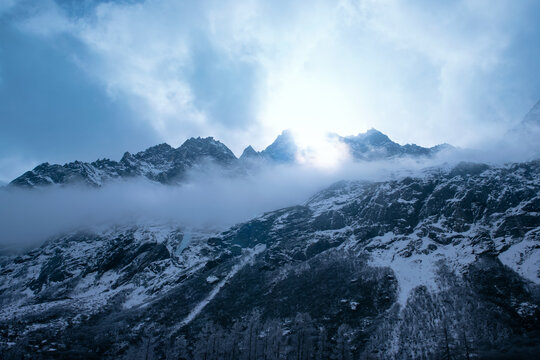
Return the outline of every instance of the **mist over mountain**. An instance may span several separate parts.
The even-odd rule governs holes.
[[[64,1],[0,0],[0,360],[58,359],[179,360],[453,360],[538,359],[540,352],[540,46],[540,1],[319,0],[315,1],[210,0]]]
[[[0,325],[4,354],[9,358],[33,351],[46,357],[97,358],[177,357],[203,359],[315,356],[343,359],[361,357],[388,359],[421,356],[434,359],[442,356],[490,358],[501,351],[512,357],[528,358],[538,350],[539,290],[540,164],[536,161],[502,166],[469,163],[415,170],[409,166],[390,176],[377,168],[364,172],[364,181],[341,181],[294,205],[253,217],[248,210],[266,203],[256,196],[263,191],[269,199],[296,200],[312,190],[304,188],[316,173],[306,174],[284,192],[272,192],[272,186],[284,185],[296,177],[284,178],[282,171],[254,191],[245,183],[214,188],[202,179],[202,186],[183,184],[167,206],[166,199],[174,187],[148,182],[145,189],[117,182],[116,187],[78,188],[96,199],[103,217],[113,222],[74,229],[20,255],[4,255],[1,260]],[[58,190],[44,199],[57,206],[66,205],[56,201],[62,193],[88,209],[89,202],[68,188],[16,189],[35,197],[42,191]],[[137,218],[128,224],[113,216],[123,215],[115,203],[124,203],[124,210],[148,206],[154,199],[158,206],[147,209],[155,218]],[[228,228],[217,226],[238,210],[248,213],[232,215],[252,219]],[[151,200],[144,204],[129,198],[142,190]],[[114,198],[126,186],[123,198]],[[36,209],[36,203],[21,205]],[[68,207],[64,216],[76,210]],[[380,163],[387,168],[391,160]],[[37,208],[38,213],[52,210]]]
[[[119,162],[107,159],[103,159],[88,163],[77,161],[62,165],[43,163],[13,180],[10,184],[18,186],[31,187],[55,184],[84,184],[94,186],[99,186],[116,179],[127,179],[141,177],[164,184],[177,184],[187,180],[188,173],[192,170],[201,170],[206,167],[219,168],[229,174],[244,174],[247,168],[255,162],[263,166],[279,164],[296,164],[299,158],[310,152],[311,148],[299,149],[290,131],[284,131],[275,141],[259,153],[249,145],[238,159],[227,146],[211,137],[205,138],[190,138],[176,149],[165,143],[151,147],[133,155],[126,152]],[[337,154],[334,160],[338,165],[347,161],[349,153],[356,161],[372,161],[407,157],[420,158],[430,158],[443,151],[451,151],[453,147],[446,144],[428,148],[424,148],[413,144],[399,145],[377,130],[373,129],[357,136],[342,137],[335,135],[329,135],[329,139],[336,139],[347,146],[345,153]]]
[[[33,351],[45,358],[135,358],[139,357],[201,359],[371,358],[376,359],[401,358],[491,358],[502,351],[512,358],[527,358],[538,350],[540,307],[540,166],[538,160],[505,164],[463,162],[463,158],[482,158],[483,153],[458,149],[446,144],[428,148],[394,143],[388,136],[374,129],[355,136],[326,135],[330,145],[338,148],[335,167],[319,167],[311,148],[297,146],[293,132],[285,131],[262,152],[248,146],[238,159],[224,144],[212,138],[189,138],[178,149],[162,143],[135,154],[125,153],[119,162],[106,159],[85,163],[77,161],[63,165],[41,164],[0,189],[0,267],[0,347],[8,359]],[[522,122],[527,127],[536,116],[533,110]]]
[[[535,105],[525,116],[522,122],[522,124],[526,126],[531,125],[540,126],[540,99]]]
[[[538,161],[503,164],[463,162],[467,158],[494,158],[479,151],[458,149],[446,144],[428,148],[394,143],[387,135],[373,129],[355,136],[326,135],[334,166],[322,168],[316,158],[326,153],[297,145],[293,132],[285,131],[260,152],[249,145],[238,159],[225,144],[213,138],[190,138],[177,148],[162,143],[135,154],[125,153],[119,161],[104,159],[88,163],[77,161],[63,165],[41,164],[0,189],[0,269],[0,347],[8,359],[33,351],[46,358],[132,358],[143,357],[201,359],[372,358],[377,359],[400,358],[489,358],[502,351],[512,358],[526,358],[537,351],[540,311],[540,167]],[[524,118],[522,126],[535,126],[535,108]],[[524,131],[514,131],[509,137],[525,136]]]

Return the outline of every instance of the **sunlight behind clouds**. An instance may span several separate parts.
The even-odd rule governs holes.
[[[310,166],[320,170],[334,171],[352,159],[348,146],[331,134],[311,128],[294,128],[290,130],[298,148],[296,159],[299,164]]]
[[[103,2],[81,16],[71,16],[56,2],[46,1],[18,21],[24,31],[51,38],[64,34],[75,38],[87,48],[88,54],[73,54],[80,66],[100,82],[111,97],[127,99],[140,118],[132,120],[150,123],[163,140],[175,145],[188,136],[215,136],[230,146],[237,154],[249,143],[261,149],[285,128],[308,129],[321,133],[327,131],[349,136],[373,127],[391,135],[396,141],[431,146],[445,141],[459,146],[474,146],[482,139],[499,137],[518,121],[532,101],[505,90],[490,92],[495,87],[504,88],[505,78],[500,75],[502,68],[510,65],[506,51],[517,34],[529,25],[523,19],[530,2],[498,1],[405,2],[392,0],[269,2],[253,0],[239,2],[203,1],[194,3],[165,0],[134,2]]]

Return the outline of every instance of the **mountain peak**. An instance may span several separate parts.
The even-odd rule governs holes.
[[[129,152],[125,152],[122,157],[120,161],[120,162],[124,162],[128,161],[133,158],[133,155]]]
[[[211,136],[203,138],[201,137],[193,137],[189,138],[186,140],[184,142],[180,147],[185,146],[183,145],[189,146],[195,144],[211,144],[220,143],[220,142],[216,140]]]
[[[344,141],[350,144],[352,143],[356,144],[380,146],[390,144],[397,144],[391,140],[388,136],[381,132],[373,128],[372,128],[363,133],[360,133],[355,136],[348,136],[344,138],[343,137]]]
[[[446,144],[437,146],[430,148],[426,148],[413,144],[401,145],[393,141],[385,134],[373,128],[367,131],[354,136],[348,136],[340,139],[348,145],[354,158],[362,160],[376,160],[404,156],[431,156],[442,150],[447,150],[453,148]]]
[[[177,150],[186,149],[208,149],[212,147],[215,148],[228,149],[224,144],[217,140],[212,137],[200,138],[202,137],[191,137],[184,142]]]
[[[166,143],[161,143],[163,144],[156,145],[136,154],[135,157],[141,159],[148,161],[152,163],[158,162],[162,162],[170,157],[170,156],[175,149]]]
[[[260,153],[255,150],[254,149],[251,145],[250,145],[245,148],[240,157],[241,160],[246,159],[254,158],[258,158],[261,156]]]
[[[381,132],[378,130],[374,128],[371,128],[369,129],[363,134],[368,135],[382,135],[387,136],[385,135]]]
[[[174,149],[173,147],[166,143],[162,143],[157,145],[156,145],[149,148],[144,151],[144,153],[154,153],[158,152],[169,151]]]
[[[176,149],[177,157],[184,158],[197,159],[205,157],[208,157],[218,161],[218,162],[229,163],[237,159],[232,151],[225,145],[212,137],[203,138],[199,137],[196,138],[192,137],[184,142],[180,147]]]
[[[274,142],[261,152],[262,155],[274,161],[279,162],[294,162],[297,150],[297,146],[295,142],[291,130],[284,130],[274,141]]]
[[[383,144],[384,143],[395,143],[391,140],[390,140],[388,136],[378,130],[372,128],[363,133],[358,134],[355,138],[366,142],[370,144],[379,145]]]

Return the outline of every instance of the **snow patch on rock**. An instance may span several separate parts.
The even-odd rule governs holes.
[[[512,269],[522,276],[538,285],[540,282],[540,246],[537,241],[524,240],[511,246],[499,255],[499,260],[504,264]]]

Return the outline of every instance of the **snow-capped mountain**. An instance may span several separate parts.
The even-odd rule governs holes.
[[[298,148],[295,142],[292,134],[289,130],[285,130],[276,138],[274,142],[261,152],[256,152],[250,145],[245,149],[240,158],[241,160],[258,159],[262,159],[274,162],[283,163],[290,163],[294,162]]]
[[[122,159],[118,162],[107,159],[98,160],[91,163],[77,161],[63,165],[44,163],[25,173],[11,182],[12,185],[29,187],[52,184],[81,183],[94,186],[99,186],[111,179],[141,177],[167,184],[182,181],[188,170],[211,163],[224,167],[231,167],[237,159],[230,149],[220,142],[209,137],[207,138],[191,138],[185,141],[181,146],[176,149],[167,144],[160,144],[133,155],[127,152],[123,155]]]
[[[356,136],[338,137],[341,141],[348,145],[354,158],[364,160],[377,160],[403,156],[411,156],[415,157],[424,156],[431,156],[442,150],[448,150],[452,148],[449,144],[442,144],[430,148],[426,148],[413,144],[401,145],[390,140],[388,136],[374,129],[370,129],[365,133]]]
[[[62,165],[45,163],[41,164],[12,181],[11,185],[30,187],[54,184],[65,184],[80,183],[93,186],[99,186],[111,180],[141,177],[164,184],[176,184],[184,181],[189,170],[204,168],[211,164],[227,171],[235,171],[239,174],[245,173],[244,169],[254,161],[261,161],[265,163],[294,163],[298,148],[290,131],[284,131],[264,150],[257,152],[249,145],[238,159],[227,146],[211,137],[205,138],[190,138],[176,149],[165,143],[151,147],[134,155],[126,152],[120,161],[102,159],[89,163],[77,161]],[[383,134],[373,129],[365,133],[350,137],[337,137],[348,146],[354,159],[361,161],[386,159],[405,156],[420,157],[429,157],[442,150],[447,150],[452,147],[446,144],[430,148],[424,148],[413,144],[399,145]]]
[[[450,168],[434,168],[383,182],[340,182],[318,193],[303,204],[270,212],[220,233],[197,232],[168,225],[143,225],[77,232],[51,239],[43,245],[20,256],[5,256],[0,263],[0,350],[5,358],[20,358],[21,354],[60,358],[315,359],[493,358],[504,351],[510,357],[530,358],[538,353],[540,302],[540,160],[497,167],[467,163]],[[162,145],[154,151],[172,154],[174,150]]]

